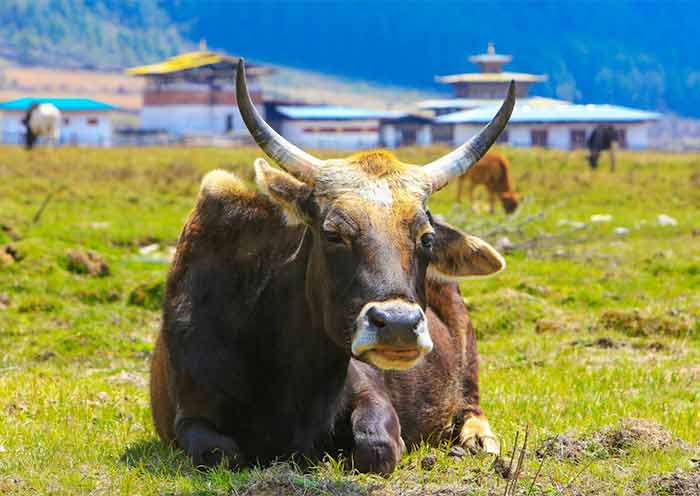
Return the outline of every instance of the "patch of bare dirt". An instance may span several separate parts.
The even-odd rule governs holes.
[[[24,258],[24,254],[18,249],[16,245],[11,243],[11,244],[6,245],[4,248],[4,252],[14,259],[15,263],[20,261]]]
[[[538,458],[553,458],[558,461],[566,460],[575,463],[580,463],[585,457],[606,458],[613,456],[626,456],[631,448],[636,447],[646,450],[660,450],[670,446],[682,444],[681,440],[674,440],[670,433],[661,425],[641,419],[628,418],[621,420],[619,424],[603,428],[588,435],[562,434],[556,434],[545,439],[535,453]]]
[[[652,476],[648,481],[650,490],[646,496],[696,496],[700,495],[700,471],[692,471],[690,472],[676,472],[668,474]]]
[[[129,304],[146,308],[152,310],[159,310],[162,306],[165,293],[165,284],[163,280],[153,284],[144,283],[133,289],[129,295],[128,300]]]
[[[627,345],[627,343],[615,341],[610,337],[605,336],[596,339],[592,341],[586,340],[576,340],[570,343],[572,346],[593,347],[603,349],[616,349]]]
[[[605,428],[593,434],[594,436],[603,447],[613,454],[626,454],[632,446],[638,446],[645,449],[654,450],[662,449],[673,444],[673,439],[670,433],[661,425],[641,419],[623,419],[618,426]]]
[[[334,478],[319,477],[302,473],[291,464],[281,463],[265,469],[253,471],[249,480],[229,492],[226,496],[275,496],[280,495],[307,496],[462,496],[474,494],[478,489],[483,494],[502,496],[505,483],[502,479],[494,479],[493,473],[477,468],[468,469],[460,468],[458,480],[436,482],[432,477],[428,479],[407,468],[401,477],[392,480],[375,478],[354,480],[348,477]],[[532,475],[523,476],[516,485],[518,492],[512,494],[525,494],[520,492],[524,488],[528,488]],[[434,455],[427,455],[422,462],[429,458]]]
[[[146,387],[148,383],[147,377],[143,374],[137,373],[138,372],[121,371],[120,373],[110,377],[106,380],[118,384],[131,384],[137,387],[142,388]]]
[[[0,293],[0,310],[5,309],[9,307],[11,303],[11,300],[9,296],[5,293]]]
[[[79,274],[86,274],[93,277],[105,277],[109,275],[110,271],[108,265],[104,262],[99,254],[91,250],[82,251],[78,250],[69,250],[66,254],[66,268],[71,272]]]
[[[36,355],[36,360],[42,362],[48,361],[57,356],[55,352],[50,350],[44,350]]]
[[[539,319],[535,324],[535,332],[538,334],[552,333],[556,333],[566,331],[572,329],[572,326],[567,323],[560,320],[546,319]]]
[[[9,266],[15,263],[15,260],[8,254],[3,250],[0,250],[0,267],[4,267]]]
[[[652,343],[638,344],[633,345],[633,347],[643,349],[650,351],[657,352],[668,351],[670,347],[660,342],[650,342]]]
[[[597,327],[601,329],[618,331],[629,336],[635,337],[640,336],[646,337],[656,335],[665,335],[678,337],[688,335],[693,331],[692,324],[687,318],[669,316],[667,317],[657,317],[649,315],[648,313],[637,310],[628,311],[624,310],[608,310],[601,315],[597,323]]]
[[[534,296],[545,297],[549,296],[552,292],[551,289],[544,285],[525,281],[517,285],[516,289],[524,292]]]
[[[498,456],[494,461],[492,467],[496,475],[505,480],[510,479],[512,472],[510,462],[504,458]]]
[[[356,483],[345,480],[319,479],[308,477],[292,468],[289,464],[279,464],[263,470],[254,472],[251,479],[245,487],[231,492],[229,496],[275,496],[279,495],[304,496],[315,494],[321,494],[331,496],[352,496],[371,493],[373,486],[363,487]]]
[[[1,231],[8,237],[13,241],[17,241],[21,239],[21,235],[14,230],[10,225],[4,224],[0,224],[0,231]]]
[[[538,458],[552,458],[558,461],[569,461],[575,463],[580,462],[587,454],[585,442],[583,440],[572,435],[562,434],[556,434],[545,439],[540,446],[536,449],[535,453]]]
[[[421,460],[421,466],[422,470],[429,471],[433,469],[436,463],[437,459],[436,455],[431,454],[426,456]]]
[[[11,243],[4,246],[5,247],[0,247],[0,266],[6,266],[11,265],[22,260],[24,257],[20,250],[15,245]]]

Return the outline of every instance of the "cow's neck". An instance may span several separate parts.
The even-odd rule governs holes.
[[[346,379],[350,356],[329,338],[314,316],[314,304],[308,299],[307,282],[307,267],[311,238],[307,233],[296,257],[277,268],[263,295],[261,319],[269,324],[270,334],[263,338],[270,341],[260,344],[270,348],[271,353],[264,367],[268,380],[269,393],[274,393],[274,413],[285,422],[284,435],[293,433],[293,438],[288,439],[289,451],[310,455],[333,429],[335,420],[343,407],[342,394]],[[274,313],[269,305],[275,305]]]
[[[342,386],[350,358],[349,353],[333,342],[323,329],[318,306],[313,300],[312,281],[308,280],[308,262],[313,242],[311,233],[307,231],[293,259],[280,266],[270,283],[272,299],[283,309],[276,318],[278,336],[276,340],[280,348],[278,352],[295,367],[294,379],[298,379],[314,388],[324,385],[340,384]]]

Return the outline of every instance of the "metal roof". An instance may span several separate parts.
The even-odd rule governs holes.
[[[538,75],[525,73],[505,72],[499,72],[497,73],[467,73],[443,76],[436,76],[436,81],[443,83],[450,84],[464,82],[476,83],[489,82],[509,82],[513,80],[517,82],[542,82],[548,79],[546,75]]]
[[[84,98],[47,98],[24,97],[0,103],[0,110],[8,110],[27,111],[34,103],[50,103],[54,105],[61,111],[106,111],[115,110],[116,107],[106,103]]]
[[[434,99],[418,102],[417,107],[423,109],[448,109],[453,108],[470,109],[487,106],[500,105],[501,100],[495,99],[459,98],[447,98],[445,99]],[[536,96],[518,99],[518,103],[522,104],[537,105],[560,105],[570,103],[565,100],[554,99],[543,97]]]
[[[514,123],[578,122],[641,122],[660,119],[661,115],[658,113],[605,104],[601,105],[593,104],[582,105],[574,104],[550,105],[533,105],[518,103],[515,107],[509,122]],[[498,104],[444,115],[435,118],[435,123],[470,124],[480,124],[489,122],[497,112]]]
[[[302,120],[334,120],[395,119],[408,116],[409,114],[403,112],[362,109],[342,106],[322,105],[283,106],[276,106],[276,111],[289,119]]]
[[[209,66],[227,68],[230,70],[235,69],[240,57],[230,56],[219,53],[203,50],[197,51],[184,53],[154,64],[135,67],[126,70],[127,74],[135,76],[155,76],[166,75],[175,73]],[[272,71],[270,69],[247,63],[247,70],[248,74],[258,74]]]

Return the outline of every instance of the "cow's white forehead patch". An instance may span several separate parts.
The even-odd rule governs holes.
[[[386,180],[380,178],[379,180],[369,181],[361,188],[359,189],[358,193],[363,199],[385,207],[391,206],[393,202],[393,197],[392,192]]]

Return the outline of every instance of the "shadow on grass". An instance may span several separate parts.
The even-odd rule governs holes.
[[[129,445],[119,460],[130,468],[155,476],[167,478],[186,477],[194,480],[196,486],[200,482],[207,484],[213,483],[226,490],[206,490],[182,493],[177,492],[178,496],[233,495],[249,496],[256,495],[276,495],[305,496],[321,494],[325,496],[354,496],[366,494],[368,488],[343,476],[322,475],[314,472],[309,466],[306,471],[293,462],[279,462],[266,467],[259,467],[238,471],[230,471],[222,467],[201,471],[196,470],[185,453],[181,450],[167,446],[156,438],[139,440]]]
[[[173,477],[187,473],[192,472],[194,469],[185,453],[179,449],[167,446],[155,437],[151,439],[143,440],[128,445],[125,451],[121,456],[120,461],[128,466],[151,474],[165,476]]]

